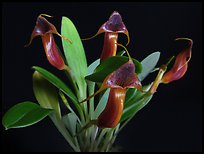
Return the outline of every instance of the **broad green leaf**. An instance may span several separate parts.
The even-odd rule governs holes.
[[[63,119],[62,119],[65,125],[71,133],[73,135],[77,134],[76,133],[76,127],[77,119],[78,119],[74,113],[68,113],[67,115],[63,116]]]
[[[54,109],[58,118],[61,118],[61,112],[59,103],[58,98],[58,92],[55,86],[43,77],[39,72],[35,71],[33,74],[33,90],[36,98],[41,107],[50,109]]]
[[[141,81],[145,79],[148,75],[155,67],[158,61],[160,56],[160,52],[155,52],[153,53],[148,56],[143,60],[142,59],[141,65],[142,63],[142,72],[139,74],[138,75],[139,80]]]
[[[62,43],[64,51],[68,66],[69,66],[72,72],[72,76],[71,74],[72,79],[76,82],[79,88],[80,93],[79,97],[80,96],[85,93],[86,93],[86,83],[84,78],[87,74],[87,63],[85,54],[83,46],[79,35],[77,30],[75,26],[70,19],[64,16],[62,17],[61,34],[69,39],[73,43],[70,43],[64,39],[62,37]],[[84,97],[86,96],[81,96]]]
[[[108,88],[103,95],[100,100],[94,112],[94,117],[95,119],[98,118],[98,117],[105,108],[108,98],[110,90],[109,88]]]
[[[128,57],[122,56],[114,56],[109,58],[108,58],[101,63],[96,69],[94,73],[88,76],[86,76],[86,79],[94,82],[103,82],[103,81],[107,75],[108,75],[117,69],[122,65],[129,61]],[[133,61],[135,65],[135,71],[138,75],[142,70],[142,66],[140,62],[134,59],[133,60]]]
[[[76,97],[73,92],[69,89],[67,85],[56,76],[50,72],[42,68],[37,66],[33,66],[32,68],[39,72],[44,78],[50,82],[55,86],[62,91],[75,103],[77,103],[78,102]]]
[[[41,107],[37,104],[29,101],[24,101],[26,102],[19,103],[9,109],[5,114],[2,119],[2,122],[4,126],[6,129],[15,128],[19,128],[29,126],[34,124],[42,120],[43,119],[53,111],[52,109],[46,109]]]

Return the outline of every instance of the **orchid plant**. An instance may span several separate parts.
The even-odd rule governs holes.
[[[144,60],[139,61],[131,57],[128,51],[127,46],[130,41],[129,33],[123,21],[121,16],[118,12],[114,11],[106,22],[102,25],[94,36],[85,39],[81,39],[73,22],[68,17],[62,16],[61,35],[57,30],[53,24],[49,22],[46,18],[51,18],[51,16],[44,14],[39,15],[32,33],[30,41],[26,46],[30,45],[32,41],[35,37],[40,36],[48,60],[51,65],[60,71],[58,73],[65,73],[68,81],[64,81],[46,69],[38,66],[33,66],[33,89],[36,100],[36,102],[27,101],[19,103],[10,108],[5,114],[2,119],[2,123],[6,129],[27,127],[36,123],[48,116],[52,120],[56,127],[68,143],[73,151],[78,152],[97,152],[103,152],[112,151],[114,142],[118,134],[136,114],[140,110],[149,103],[161,83],[166,84],[179,79],[186,73],[192,50],[193,41],[188,38],[177,38],[176,41],[184,41],[188,44],[184,48],[176,57],[172,56],[167,62],[160,66],[157,66],[160,56],[160,52],[155,52],[149,55]],[[92,39],[104,32],[104,43],[102,51],[100,58],[94,61],[87,67],[86,55],[83,47],[82,40],[87,40]],[[158,71],[155,80],[143,86],[142,82],[148,75]],[[118,38],[120,33],[127,35],[127,42],[125,45],[118,43]],[[55,42],[54,35],[61,37],[63,49],[62,53]],[[67,113],[62,115],[60,107],[63,105],[67,108]],[[168,70],[168,65],[175,59],[173,67]],[[64,83],[70,81],[70,86]],[[119,47],[122,49],[118,52]]]

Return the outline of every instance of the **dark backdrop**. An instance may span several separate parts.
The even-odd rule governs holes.
[[[23,47],[28,41],[35,24],[37,16],[42,13],[53,15],[54,19],[49,19],[57,28],[60,32],[61,20],[61,16],[67,16],[74,22],[82,38],[88,37],[94,34],[98,29],[108,18],[114,10],[118,11],[121,15],[130,33],[131,41],[128,48],[132,57],[141,60],[154,51],[161,51],[161,57],[159,64],[166,61],[169,57],[178,53],[175,49],[175,43],[173,40],[178,37],[190,37],[194,42],[192,56],[187,73],[183,78],[168,85],[160,85],[156,94],[148,105],[136,115],[118,136],[116,144],[122,147],[124,151],[160,152],[161,151],[195,152],[202,151],[202,126],[201,117],[202,111],[201,107],[202,97],[202,65],[201,44],[202,22],[201,17],[202,7],[200,2],[162,3],[147,2],[129,3],[122,2],[114,3],[97,2],[59,3],[36,3],[2,3],[2,89],[2,115],[12,106],[19,102],[27,100],[35,101],[32,89],[32,66],[37,65],[46,68],[56,74],[60,74],[59,71],[49,65],[46,59],[41,42],[40,38],[34,39],[32,45],[27,48]],[[13,129],[6,131],[2,128],[2,143],[4,151],[17,151],[21,152],[30,151],[36,152],[45,151],[45,152],[54,151],[65,152],[67,148],[66,142],[63,138],[57,131],[49,118],[47,118],[42,121],[30,127],[19,129]],[[89,64],[100,56],[103,43],[103,35],[101,35],[90,41],[83,42]],[[122,33],[119,37],[120,42],[127,40]],[[148,77],[145,82],[150,82],[155,76],[154,74],[152,77]],[[56,37],[57,42],[61,48],[60,38]]]

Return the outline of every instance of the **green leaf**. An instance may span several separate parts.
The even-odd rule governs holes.
[[[151,85],[151,84],[147,85],[144,85],[142,88],[144,92],[142,94],[142,92],[134,88],[130,89],[128,89],[128,91],[126,95],[124,106],[124,110],[125,109],[130,106],[136,103],[144,97],[145,97],[146,94],[145,91],[148,91],[150,89]]]
[[[50,82],[55,86],[66,94],[72,101],[76,103],[78,102],[76,97],[72,91],[67,87],[67,85],[56,76],[50,72],[42,68],[37,66],[33,66],[32,68],[39,72],[44,78]]]
[[[79,97],[80,96],[85,93],[86,93],[86,83],[84,78],[87,74],[87,63],[85,54],[83,46],[79,35],[75,26],[72,22],[71,20],[66,17],[62,16],[61,34],[69,39],[73,43],[70,43],[64,39],[62,37],[62,43],[65,55],[67,62],[68,65],[71,70],[72,74],[71,76],[72,78],[77,84],[79,88],[80,93]]]
[[[125,102],[124,105],[126,105],[135,95],[137,91],[137,89],[135,88],[131,88],[127,89],[127,90],[125,98]]]
[[[117,69],[122,65],[129,61],[128,57],[122,56],[114,56],[109,58],[108,58],[101,63],[96,69],[94,73],[88,76],[86,76],[86,79],[94,82],[103,82],[103,81],[107,75],[108,75]],[[135,71],[138,75],[142,70],[142,66],[140,62],[134,59],[133,60],[133,61],[135,65]]]
[[[103,95],[100,100],[94,112],[94,118],[97,119],[98,117],[105,108],[108,98],[110,90],[109,88],[108,88]]]
[[[100,63],[100,59],[97,59],[97,60],[93,62],[93,63],[88,66],[88,74],[86,75],[89,75],[93,73],[96,68]]]
[[[76,125],[78,117],[77,119],[76,114],[72,113],[68,113],[67,115],[63,116],[63,121],[65,125],[71,133],[73,135],[77,134],[76,133]]]
[[[88,70],[88,75],[92,74],[97,66],[100,64],[100,59],[95,60],[92,64],[89,65]],[[87,80],[87,83],[89,96],[93,94],[94,94],[95,87],[95,83],[91,81]],[[91,98],[89,101],[89,114],[91,119],[93,118],[94,108],[94,98]]]
[[[5,114],[2,119],[2,122],[4,126],[6,129],[15,128],[19,128],[29,126],[34,124],[42,120],[43,119],[53,111],[52,109],[46,109],[41,107],[35,103],[28,101],[20,103],[19,103],[9,109]]]
[[[147,105],[147,103],[151,100],[152,96],[153,95],[149,95],[146,91],[148,91],[151,86],[151,84],[147,84],[149,85],[146,85],[142,87],[143,91],[144,92],[138,91],[140,90],[135,90],[131,89],[132,90],[129,92],[129,96],[131,94],[133,95],[130,97],[125,99],[123,114],[120,121],[122,122],[123,121],[129,118],[130,118],[146,105]],[[130,89],[128,89],[128,91],[130,90]],[[128,94],[128,92],[126,93]]]
[[[155,52],[153,53],[148,56],[141,62],[142,66],[142,72],[139,74],[138,75],[139,80],[141,81],[145,79],[148,75],[155,67],[158,61],[160,56],[160,52]]]
[[[69,144],[73,149],[74,151],[79,152],[80,152],[80,151],[79,147],[74,144],[73,137],[70,133],[71,132],[67,131],[65,124],[62,119],[57,118],[55,115],[51,114],[50,117],[54,124],[58,130],[63,136]]]
[[[50,109],[54,109],[56,114],[59,117],[57,118],[61,118],[61,112],[59,103],[58,98],[58,92],[55,86],[52,84],[42,76],[39,72],[35,71],[33,74],[33,90],[36,98],[41,107]]]

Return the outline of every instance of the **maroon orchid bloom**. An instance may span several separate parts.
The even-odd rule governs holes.
[[[142,86],[135,72],[135,66],[132,60],[129,60],[128,62],[124,64],[119,68],[107,76],[103,82],[101,88],[94,94],[88,97],[88,98],[81,102],[81,103],[86,101],[88,100],[105,89],[110,88],[110,91],[107,103],[105,108],[96,121],[95,121],[97,126],[101,128],[114,128],[119,122],[123,112],[124,103],[127,89],[130,88],[135,88],[141,90],[142,90]]]
[[[43,16],[51,17],[51,16],[43,14],[40,14],[37,19],[36,24],[32,33],[31,36],[30,42],[26,46],[30,45],[34,37],[41,36],[42,40],[42,41],[46,55],[47,58],[51,65],[52,65],[58,69],[61,70],[65,69],[65,65],[66,66],[62,57],[59,53],[58,48],[56,44],[54,39],[53,34],[55,34],[65,39],[70,42],[68,39],[60,35],[57,31],[54,25],[47,21]]]
[[[177,55],[176,58],[175,62],[172,68],[166,73],[165,73],[167,69],[167,65],[163,65],[161,66],[158,74],[154,82],[153,83],[149,92],[152,94],[156,92],[156,90],[158,87],[160,83],[168,84],[169,83],[173,81],[178,80],[184,76],[187,70],[188,66],[188,62],[190,61],[192,52],[193,41],[191,39],[185,38],[178,38],[175,40],[183,40],[188,41],[188,46]]]
[[[104,40],[103,50],[101,55],[100,60],[102,61],[109,57],[117,55],[116,54],[117,49],[118,33],[123,33],[127,36],[128,40],[127,44],[125,45],[129,44],[129,42],[130,40],[128,31],[124,23],[123,23],[121,15],[116,11],[114,11],[109,18],[109,20],[102,25],[99,29],[97,33],[92,37],[83,40],[91,39],[102,33],[105,33]]]

